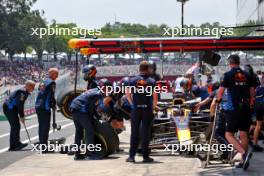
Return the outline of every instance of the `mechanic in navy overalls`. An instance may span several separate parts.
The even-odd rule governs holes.
[[[97,70],[95,66],[93,65],[88,65],[84,66],[84,67],[82,71],[83,75],[83,79],[88,82],[87,86],[87,90],[97,88],[98,84],[98,82],[96,78]]]
[[[94,145],[94,138],[95,132],[93,123],[94,119],[97,115],[96,109],[106,93],[106,86],[111,86],[112,88],[112,84],[106,79],[102,79],[98,82],[98,86],[102,88],[103,92],[98,88],[90,89],[80,95],[74,99],[70,106],[70,108],[72,112],[73,119],[76,130],[75,135],[75,143],[78,147],[82,146],[81,145],[81,142],[83,138],[83,132],[85,129],[85,136],[87,143],[87,145],[92,144]],[[78,148],[78,152],[77,150],[75,154],[74,160],[93,159],[100,159],[93,152],[89,152],[88,151],[89,155],[87,158],[85,154],[81,154],[80,148]]]
[[[222,101],[222,97],[226,89],[227,91],[227,109],[225,109],[225,136],[228,142],[233,145],[236,150],[241,154],[242,158],[241,162],[236,166],[239,168],[247,169],[249,165],[249,161],[252,155],[251,150],[248,149],[248,132],[250,128],[251,120],[251,109],[254,104],[254,96],[255,92],[253,82],[249,75],[245,72],[239,67],[240,63],[240,59],[238,55],[230,55],[228,58],[229,65],[231,70],[225,73],[220,87],[218,91],[216,103],[220,103]],[[238,130],[240,137],[238,141],[234,135]]]
[[[39,92],[37,97],[35,106],[39,124],[39,131],[38,129],[39,137],[39,143],[42,144],[47,144],[49,135],[51,116],[51,109],[56,110],[56,102],[55,95],[56,85],[55,81],[58,77],[58,69],[56,68],[52,68],[48,70],[49,76],[49,77],[42,82],[39,86]]]
[[[141,141],[143,158],[143,162],[147,163],[155,161],[149,157],[149,147],[151,125],[154,117],[153,111],[157,104],[157,94],[153,92],[147,93],[146,87],[150,87],[155,88],[155,80],[149,77],[148,71],[149,69],[149,63],[146,61],[141,61],[139,68],[140,75],[130,79],[129,89],[126,89],[126,95],[128,100],[131,105],[132,109],[131,116],[132,114],[131,121],[131,128],[130,147],[129,156],[126,161],[129,162],[135,162],[135,157],[137,149],[139,142],[139,138]],[[138,91],[142,87],[146,89],[143,93]],[[137,91],[133,91],[133,88],[136,88]],[[140,131],[140,125],[141,127],[141,134]]]
[[[34,90],[35,86],[35,82],[34,82],[30,80],[26,81],[24,88],[21,88],[13,92],[3,105],[3,110],[6,117],[9,123],[11,128],[10,137],[10,144],[9,151],[15,151],[20,150],[28,145],[20,142],[20,125],[19,121],[21,121],[21,123],[25,123],[24,115],[24,104],[29,94]]]

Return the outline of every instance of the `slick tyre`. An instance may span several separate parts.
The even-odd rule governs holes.
[[[101,150],[99,151],[95,151],[94,154],[101,158],[104,158],[118,151],[119,147],[119,140],[118,136],[114,130],[109,123],[96,121],[95,123],[94,121],[95,133],[95,145],[101,144],[100,145]],[[87,144],[87,143],[84,138],[85,143]],[[89,156],[89,151],[88,154]]]
[[[75,98],[80,95],[80,94],[84,92],[84,90],[78,89],[77,89],[75,94],[74,88],[67,88],[59,94],[57,98],[57,104],[60,110],[60,111],[66,118],[71,119],[72,119],[72,114],[69,107],[70,107],[70,105],[74,98]]]

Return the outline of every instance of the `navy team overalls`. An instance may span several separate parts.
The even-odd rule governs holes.
[[[230,70],[230,71],[225,73],[224,76],[221,86],[227,88],[227,105],[225,111],[226,126],[225,127],[227,132],[236,133],[238,130],[248,132],[250,127],[251,122],[250,107],[250,87],[253,87],[253,83],[252,80],[247,73],[244,72],[241,68],[237,67],[235,67]]]
[[[11,128],[10,137],[10,148],[11,150],[14,149],[21,144],[20,139],[20,126],[19,117],[22,118],[24,118],[24,104],[29,94],[26,90],[22,89],[17,89],[19,90],[14,91],[11,95],[5,102],[3,105],[3,107],[4,113],[7,118]]]
[[[49,135],[50,124],[51,118],[51,109],[56,107],[56,103],[55,94],[56,85],[55,81],[54,81],[49,78],[47,78],[40,86],[38,95],[37,97],[35,106],[39,124],[39,132],[38,130],[39,136],[39,140],[40,144],[47,144]]]
[[[83,131],[85,128],[86,138],[87,144],[94,144],[94,137],[95,133],[93,125],[93,116],[97,114],[96,111],[97,105],[98,107],[99,102],[103,97],[103,96],[99,89],[95,88],[96,89],[91,89],[83,93],[77,97],[73,100],[70,106],[70,108],[72,111],[73,120],[75,125],[76,130],[75,137],[75,144],[79,146],[81,145],[81,141],[83,138]]]
[[[97,82],[96,78],[92,78],[92,79],[88,81],[87,88],[87,90],[97,88],[98,84],[98,80]]]
[[[150,135],[151,125],[154,117],[153,110],[153,95],[149,96],[148,97],[146,93],[137,93],[131,92],[132,94],[132,109],[131,116],[132,114],[131,121],[131,132],[129,157],[134,158],[136,154],[138,145],[139,143],[139,139],[141,139],[142,150],[143,158],[146,159],[149,157],[149,150],[148,148],[150,139]],[[155,80],[145,75],[140,75],[131,79],[129,84],[131,87],[133,86],[137,87],[142,85],[142,82],[145,86],[149,86],[154,87],[155,85]],[[141,126],[141,136],[140,133],[140,124]]]

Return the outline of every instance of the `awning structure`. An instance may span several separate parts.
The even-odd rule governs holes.
[[[70,48],[80,50],[81,53],[87,55],[93,54],[126,53],[141,53],[166,52],[184,52],[197,51],[212,50],[217,51],[240,50],[238,51],[247,50],[264,50],[264,36],[259,37],[223,37],[219,38],[203,37],[196,38],[194,37],[184,38],[186,37],[172,38],[119,38],[97,39],[71,39],[68,43]]]

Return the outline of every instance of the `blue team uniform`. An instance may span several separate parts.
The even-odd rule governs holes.
[[[79,146],[81,145],[81,141],[83,138],[83,132],[85,128],[85,135],[87,143],[88,144],[94,144],[94,138],[95,132],[93,122],[93,116],[97,116],[96,109],[99,104],[100,100],[102,100],[103,96],[103,95],[98,88],[94,88],[96,89],[92,89],[88,90],[80,95],[74,99],[70,106],[70,108],[72,111],[73,120],[75,125],[76,130],[75,137],[75,144]],[[80,152],[79,150],[76,154],[78,155]]]
[[[141,125],[141,138],[140,136],[142,149],[143,158],[146,159],[149,157],[149,151],[148,147],[150,138],[150,130],[153,118],[154,118],[153,111],[153,95],[147,96],[146,90],[144,93],[135,92],[132,92],[132,98],[133,102],[132,107],[131,128],[130,149],[129,154],[130,158],[134,158],[136,153],[139,141],[140,131],[139,133],[140,127],[140,123]],[[129,84],[131,87],[135,87],[140,88],[140,86],[146,87],[150,87],[149,86],[153,88],[155,85],[155,80],[147,76],[143,75],[139,75],[131,79]]]
[[[254,86],[253,81],[248,74],[238,67],[233,68],[224,74],[224,78],[220,86],[226,88],[227,94],[227,98],[226,103],[222,106],[225,108],[226,124],[226,131],[234,133],[238,131],[238,130],[243,131],[248,131],[251,123],[250,106],[250,88]]]
[[[44,82],[40,84],[39,90],[36,101],[35,106],[36,111],[38,119],[39,125],[39,132],[38,130],[39,136],[39,140],[40,144],[47,144],[49,135],[50,124],[51,118],[51,109],[56,107],[56,101],[55,97],[56,83],[52,79],[48,78],[44,80]]]
[[[14,91],[10,96],[5,102],[3,105],[3,107],[4,113],[7,118],[11,128],[10,137],[10,150],[14,150],[17,146],[21,145],[20,138],[20,126],[19,117],[22,118],[24,118],[24,104],[29,94],[26,90],[22,89],[17,89],[19,90]]]

